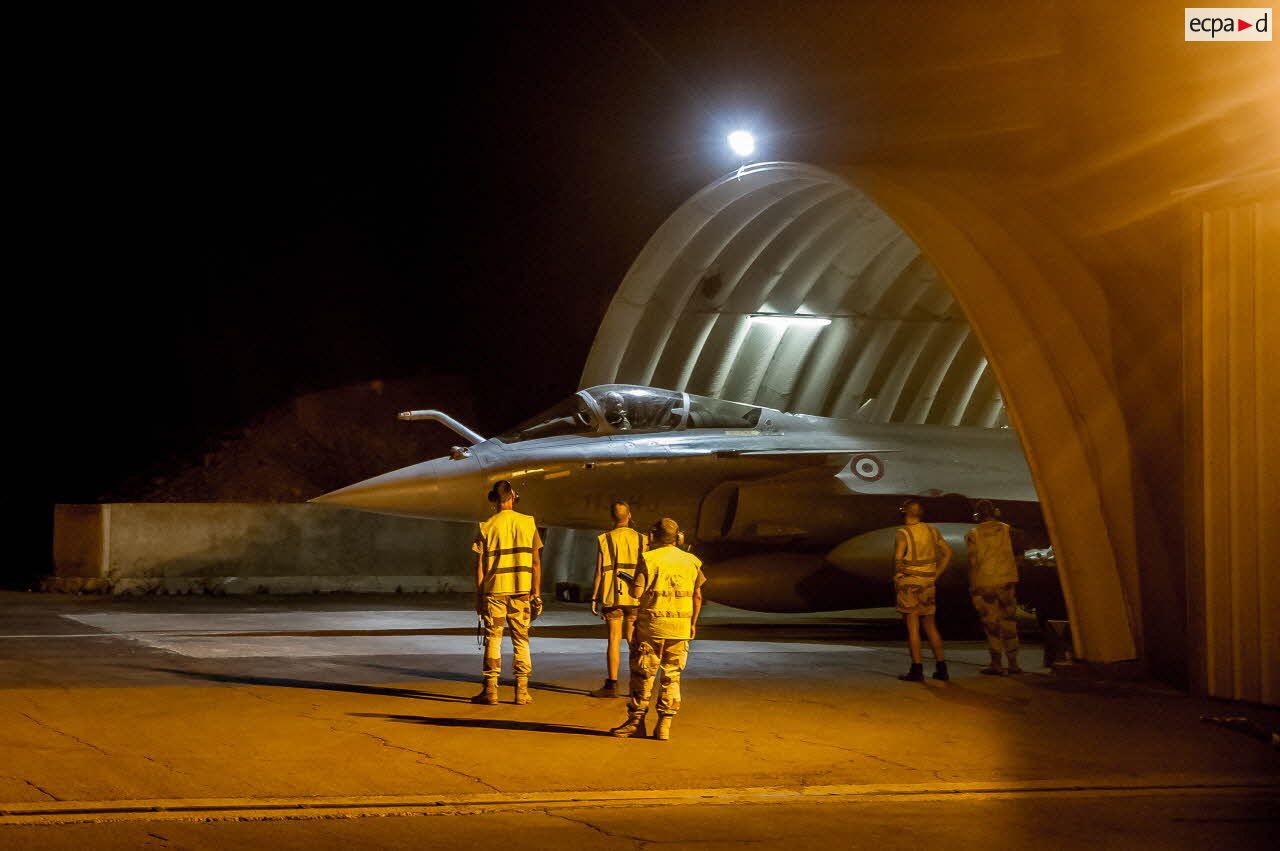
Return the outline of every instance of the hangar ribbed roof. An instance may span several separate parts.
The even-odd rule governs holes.
[[[649,240],[622,282],[599,329],[582,376],[583,387],[614,382],[645,384],[805,413],[873,421],[1001,427],[1008,424],[999,388],[970,326],[935,269],[910,238],[866,196],[841,177],[818,167],[793,163],[763,163],[746,167],[713,182],[680,207]]]

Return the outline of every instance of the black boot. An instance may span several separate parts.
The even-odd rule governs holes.
[[[921,682],[924,680],[923,667],[922,663],[915,663],[913,662],[908,673],[899,676],[899,680],[908,681]]]
[[[596,690],[589,692],[589,696],[596,698],[615,698],[618,696],[617,691],[617,680],[606,679],[603,686]]]
[[[935,669],[932,675],[932,679],[943,681],[949,681],[949,675],[946,661],[936,661],[935,665]]]
[[[475,704],[488,705],[496,705],[498,701],[497,686],[498,678],[485,676],[482,691],[471,698],[471,702]]]
[[[629,711],[627,720],[617,727],[611,729],[609,733],[615,737],[626,738],[645,738],[647,734],[645,721],[647,709],[646,712],[639,712]]]

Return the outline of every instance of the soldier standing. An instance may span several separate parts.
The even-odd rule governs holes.
[[[598,698],[616,698],[621,643],[624,637],[630,648],[637,615],[638,599],[632,595],[632,588],[638,563],[645,550],[645,538],[631,526],[631,512],[628,502],[618,500],[612,503],[610,510],[615,527],[598,537],[597,563],[592,598],[592,613],[604,616],[608,629],[607,652],[607,677],[603,686],[589,694]]]
[[[484,684],[481,692],[472,698],[472,703],[493,705],[498,702],[497,685],[501,670],[501,644],[504,628],[509,628],[514,658],[513,666],[516,682],[514,703],[523,705],[533,702],[527,688],[532,665],[529,648],[529,623],[541,610],[540,588],[541,574],[540,550],[543,546],[534,517],[513,510],[520,497],[509,482],[504,480],[494,484],[487,497],[497,510],[491,518],[481,523],[472,550],[477,553],[476,573],[477,611],[483,621],[485,633],[483,670]]]
[[[627,721],[610,731],[616,737],[644,737],[646,717],[656,678],[660,671],[660,691],[657,702],[658,722],[653,735],[656,740],[669,740],[672,721],[681,704],[680,678],[686,665],[690,642],[696,635],[696,626],[702,604],[701,588],[705,580],[699,558],[678,548],[679,528],[674,520],[665,517],[653,526],[649,551],[641,556],[631,594],[641,600],[630,658],[630,696]]]
[[[1004,675],[1006,670],[1002,665],[1002,654],[1007,661],[1007,673],[1018,674],[1023,672],[1018,663],[1018,645],[1015,588],[1018,576],[1009,525],[999,520],[1000,512],[991,501],[983,499],[976,504],[975,519],[980,522],[965,535],[970,566],[969,579],[971,599],[985,629],[991,664],[979,672],[989,675]]]
[[[922,622],[935,659],[934,679],[947,681],[949,677],[943,651],[942,640],[936,625],[936,581],[948,566],[952,551],[936,528],[923,522],[923,508],[919,501],[910,498],[902,506],[904,521],[895,534],[895,572],[896,610],[902,614],[907,628],[911,667],[900,679],[911,681],[924,681],[920,632]]]

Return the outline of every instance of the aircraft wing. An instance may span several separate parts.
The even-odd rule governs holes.
[[[715,453],[717,457],[777,458],[781,460],[794,460],[801,461],[809,459],[816,461],[841,459],[845,462],[855,456],[866,454],[873,455],[901,452],[897,449],[855,449],[791,448],[779,448],[775,449],[742,449],[720,450]]]

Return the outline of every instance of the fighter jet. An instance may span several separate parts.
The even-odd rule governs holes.
[[[396,470],[320,496],[313,501],[387,514],[457,521],[479,521],[492,512],[485,495],[495,480],[510,479],[522,498],[520,506],[548,526],[601,530],[614,499],[628,500],[638,524],[645,526],[664,515],[677,519],[707,569],[706,596],[723,604],[757,611],[816,612],[888,605],[895,531],[904,499],[917,498],[953,548],[955,567],[943,576],[938,591],[963,593],[966,586],[964,533],[973,526],[972,501],[985,497],[1001,508],[1005,519],[1023,531],[1027,547],[1048,543],[1031,476],[1015,436],[1010,430],[926,425],[876,424],[783,412],[775,409],[644,386],[615,384],[588,388],[506,432],[487,439],[438,410],[400,413],[401,420],[432,420],[451,428],[466,441],[447,456]]]

